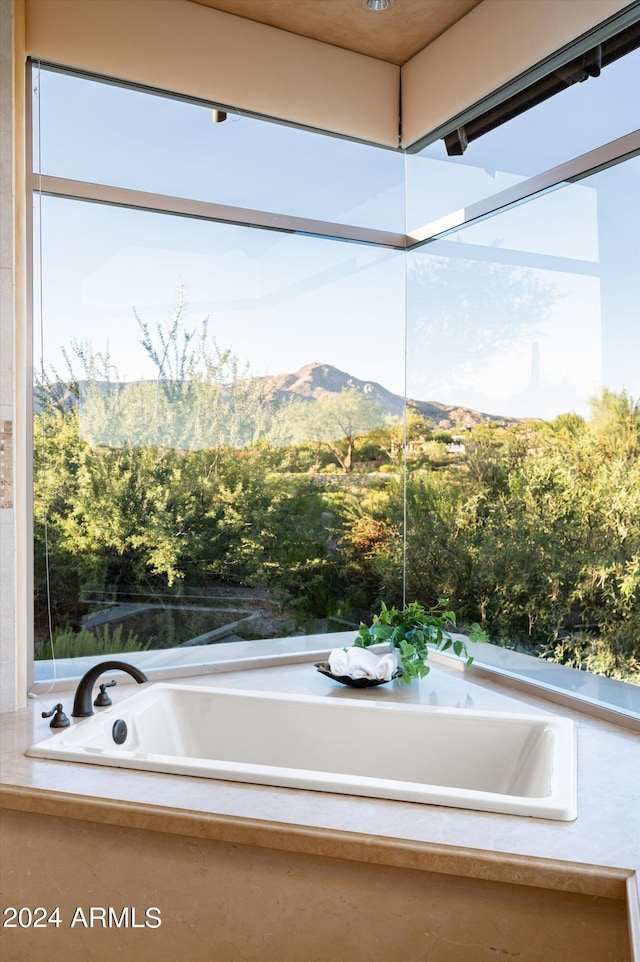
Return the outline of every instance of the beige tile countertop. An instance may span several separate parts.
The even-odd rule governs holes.
[[[640,868],[640,734],[483,677],[472,669],[435,662],[428,677],[410,687],[398,682],[354,694],[367,701],[418,703],[440,706],[561,715],[575,720],[578,746],[578,818],[571,822],[480,812],[430,805],[121,769],[25,757],[25,748],[50,736],[49,722],[40,713],[60,700],[70,716],[73,689],[40,696],[24,710],[0,716],[2,808],[268,847],[410,867],[427,867],[434,871],[624,899]],[[310,662],[195,675],[179,683],[319,695],[332,699],[353,698],[354,692],[319,674]],[[122,674],[112,694],[115,705],[135,691]]]

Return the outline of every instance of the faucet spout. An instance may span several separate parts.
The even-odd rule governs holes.
[[[107,660],[96,665],[89,669],[81,679],[76,690],[72,714],[73,717],[87,717],[93,715],[92,700],[92,694],[94,685],[97,680],[104,672],[118,670],[126,672],[140,684],[148,681],[147,675],[141,670],[130,664],[116,660]]]

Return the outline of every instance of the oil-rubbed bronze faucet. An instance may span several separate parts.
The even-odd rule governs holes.
[[[93,715],[92,698],[93,685],[104,672],[118,670],[126,672],[140,684],[148,681],[147,675],[136,667],[127,663],[116,660],[107,660],[96,665],[89,669],[81,679],[76,690],[72,714],[73,717],[87,717]]]

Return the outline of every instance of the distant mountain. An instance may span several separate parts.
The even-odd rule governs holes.
[[[402,416],[404,411],[404,398],[391,392],[375,381],[363,381],[328,364],[309,363],[294,373],[277,375],[256,379],[261,383],[266,396],[285,400],[294,399],[312,402],[330,394],[339,393],[347,389],[354,389],[380,404],[385,414],[395,416]],[[472,427],[485,423],[502,423],[507,424],[520,423],[521,419],[493,415],[460,406],[443,404],[439,402],[408,399],[408,405],[415,409],[433,426],[445,430],[450,430],[457,426]]]
[[[338,394],[347,389],[354,389],[379,404],[385,415],[400,417],[404,414],[404,398],[390,391],[377,382],[361,380],[328,364],[309,363],[295,372],[256,378],[252,380],[261,386],[264,396],[284,401],[291,400],[301,400],[311,403],[331,394]],[[435,401],[408,400],[408,405],[420,413],[431,426],[444,430],[451,430],[458,426],[469,428],[482,424],[494,423],[507,424],[523,423],[526,419],[521,419],[489,414],[458,405],[448,405]],[[74,395],[67,385],[59,385],[58,393],[62,403],[75,405]],[[124,392],[140,384],[156,382],[132,381],[119,383],[118,389]],[[89,385],[86,380],[75,382],[81,398]],[[42,409],[41,398],[35,396],[34,407],[37,413]],[[106,393],[107,383],[98,382],[101,392]]]

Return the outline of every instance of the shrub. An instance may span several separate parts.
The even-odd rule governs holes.
[[[72,628],[68,626],[62,629],[54,629],[53,636],[53,656],[59,659],[98,655],[113,655],[144,650],[144,646],[135,633],[129,630],[125,636],[122,624],[113,628],[106,624],[94,630],[83,629],[75,633]],[[51,642],[45,642],[37,652],[35,657],[39,660],[47,660],[52,658]]]

